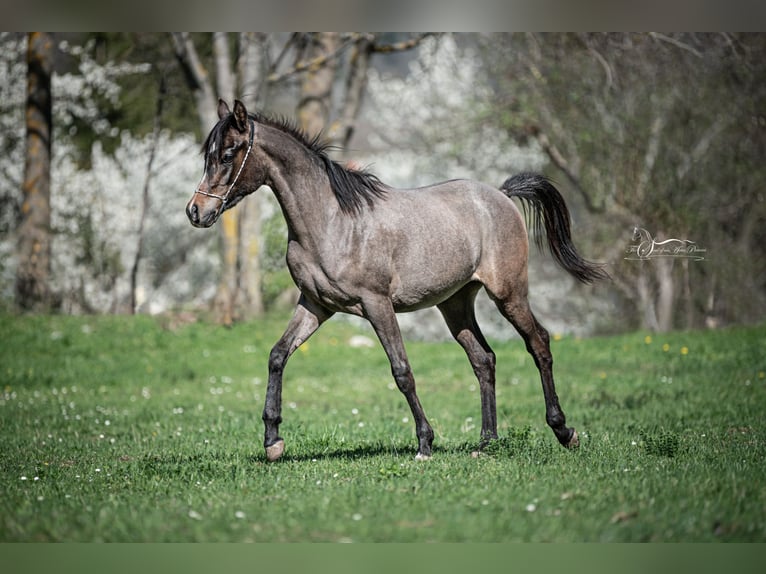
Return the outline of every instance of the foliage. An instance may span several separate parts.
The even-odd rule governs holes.
[[[111,60],[97,61],[95,39],[75,43],[64,37],[57,44],[59,64],[53,78],[54,136],[51,191],[53,240],[52,282],[61,306],[66,311],[116,311],[125,310],[127,271],[136,246],[140,197],[147,166],[149,137],[135,137],[111,123],[112,112],[121,106],[121,81],[149,71],[149,64]],[[173,281],[174,289],[165,292],[153,303],[168,306],[164,299],[189,301],[194,299],[192,288],[183,277],[200,275],[200,266],[188,267],[181,276],[172,277],[180,262],[199,260],[189,240],[177,233],[188,181],[194,181],[189,162],[195,160],[196,143],[186,135],[174,137],[165,132],[161,144],[164,157],[154,177],[158,186],[152,193],[157,217],[153,218],[149,241],[154,248],[143,273],[145,294],[163,280]],[[10,299],[15,269],[14,252],[14,232],[18,217],[23,147],[23,105],[25,90],[24,37],[4,33],[0,38],[2,47],[3,105],[0,114],[0,147],[8,161],[0,162],[5,177],[1,178],[0,251],[3,255],[0,270],[0,292]],[[161,207],[169,203],[180,207],[160,219]],[[204,275],[210,272],[209,264],[204,264]],[[207,288],[203,280],[196,289]]]
[[[20,196],[24,164],[24,129],[23,114],[26,89],[25,37],[20,34],[16,35],[5,32],[0,34],[0,108],[0,155],[6,161],[0,161],[0,223],[0,233],[6,234],[15,226],[19,216],[20,200],[12,201]],[[6,246],[2,245],[3,250],[0,262],[6,261]]]
[[[364,159],[374,162],[375,169],[390,184],[406,187],[431,184],[435,181],[457,177],[468,177],[499,186],[509,175],[518,171],[542,169],[544,158],[539,150],[533,146],[519,145],[496,119],[492,117],[490,79],[471,44],[467,47],[458,45],[458,36],[447,36],[426,38],[421,47],[418,58],[412,61],[406,74],[384,73],[374,69],[370,71],[367,119],[373,128],[368,138],[374,153]]]
[[[423,404],[436,432],[434,457],[426,463],[413,460],[416,445],[410,411],[391,379],[382,348],[353,348],[347,343],[359,329],[334,319],[299,349],[286,371],[282,432],[288,446],[283,460],[269,465],[263,456],[261,420],[269,348],[288,318],[280,315],[227,329],[206,323],[180,324],[179,318],[3,316],[0,320],[5,342],[0,350],[0,430],[4,443],[0,458],[0,539],[4,541],[560,541],[762,541],[766,535],[766,503],[762,462],[766,453],[766,365],[762,351],[766,327],[585,339],[566,337],[553,341],[559,395],[569,420],[580,432],[581,448],[573,453],[559,447],[544,421],[543,401],[536,369],[520,342],[497,343],[499,439],[477,458],[470,456],[478,441],[479,391],[463,352],[455,343],[408,343]]]
[[[60,239],[54,245],[54,273],[65,311],[123,311],[130,297],[128,271],[135,255],[140,213],[139,207],[152,135],[136,138],[124,131],[113,154],[107,154],[98,142],[93,148],[90,162],[92,169],[80,170],[72,157],[64,151],[55,162],[52,196],[54,229]],[[164,131],[160,136],[159,157],[152,174],[150,208],[146,224],[146,255],[140,272],[143,310],[150,310],[194,301],[200,291],[214,287],[215,267],[211,257],[211,238],[192,232],[182,208],[189,195],[188,187],[198,174],[197,144],[190,136],[174,136]]]

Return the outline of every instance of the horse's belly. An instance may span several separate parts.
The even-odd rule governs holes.
[[[466,265],[459,268],[451,267],[436,267],[424,265],[417,273],[409,273],[405,275],[394,275],[391,287],[391,298],[394,309],[398,312],[406,312],[418,310],[436,305],[448,299],[473,279],[473,265]]]
[[[417,294],[413,293],[403,294],[398,294],[391,298],[395,312],[399,313],[403,313],[415,311],[437,305],[446,300],[459,290],[462,285],[444,292],[434,293],[425,293]]]

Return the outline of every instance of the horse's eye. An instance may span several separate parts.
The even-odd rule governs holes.
[[[228,151],[223,154],[222,161],[224,164],[228,164],[232,163],[234,156],[235,155],[231,152],[228,152]]]

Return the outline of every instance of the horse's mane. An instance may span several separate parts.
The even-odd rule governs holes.
[[[386,195],[386,186],[372,173],[365,169],[349,169],[329,157],[328,152],[335,147],[323,139],[321,133],[314,137],[310,137],[289,118],[256,112],[248,116],[257,123],[269,126],[290,136],[298,142],[312,155],[317,159],[328,175],[331,187],[342,211],[351,214],[359,214],[365,206],[373,207],[375,200]],[[217,123],[206,138],[203,147],[206,163],[211,143],[216,142],[216,149],[221,150],[224,135],[234,122],[234,114],[229,114]]]

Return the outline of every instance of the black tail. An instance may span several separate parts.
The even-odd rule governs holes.
[[[602,265],[587,261],[578,254],[571,239],[570,215],[563,197],[550,181],[542,175],[530,173],[522,173],[507,179],[500,188],[507,196],[519,198],[530,225],[535,241],[539,248],[543,249],[543,236],[541,232],[544,225],[550,252],[559,265],[580,281],[584,283],[590,283],[595,280],[609,278]]]

